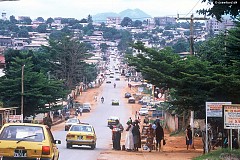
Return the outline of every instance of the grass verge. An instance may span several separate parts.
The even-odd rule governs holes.
[[[192,160],[239,160],[240,158],[240,152],[239,148],[238,150],[222,149],[219,149],[217,150],[212,151],[209,153],[195,158]]]

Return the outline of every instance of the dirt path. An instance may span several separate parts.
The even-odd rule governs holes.
[[[198,138],[200,137],[194,139],[195,149],[193,149],[187,150],[186,148],[184,135],[176,136],[170,136],[167,130],[165,128],[165,137],[167,144],[163,147],[161,151],[155,151],[149,152],[142,149],[142,148],[137,152],[116,151],[111,149],[113,144],[109,144],[109,149],[101,152],[99,158],[98,156],[98,160],[128,160],[132,159],[139,160],[183,160],[191,159],[198,156],[202,154],[202,145],[201,138]],[[90,102],[92,106],[92,110],[94,111],[97,102],[95,102],[94,97],[96,95],[98,96],[98,100],[100,100],[99,94],[100,96],[103,89],[102,85],[98,88],[88,89],[86,93],[85,91],[82,95],[77,97],[77,101],[82,102]],[[128,106],[132,108],[132,119],[134,119],[134,115],[136,111],[138,111],[141,106],[142,105],[136,104],[129,104],[127,103],[127,99],[124,99],[124,100]],[[127,86],[124,88],[122,88],[122,94],[123,96],[125,92],[135,93],[136,89],[137,88],[133,88],[130,90]],[[55,126],[53,126],[53,130],[62,130],[64,127],[64,123]],[[91,114],[91,112],[89,113],[83,113],[83,115],[78,117],[82,121]],[[125,133],[123,133],[121,143],[124,144],[124,138]]]

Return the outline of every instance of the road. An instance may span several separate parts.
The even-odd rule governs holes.
[[[125,126],[126,121],[131,115],[131,110],[127,106],[123,100],[124,96],[121,92],[121,89],[127,85],[127,82],[122,79],[119,81],[115,81],[115,78],[111,78],[112,83],[108,84],[104,82],[103,87],[102,95],[99,95],[99,97],[103,96],[105,100],[103,104],[99,101],[94,112],[89,113],[92,114],[82,121],[93,125],[95,129],[97,136],[97,144],[96,149],[92,150],[87,147],[82,148],[76,147],[69,149],[66,148],[66,142],[65,140],[67,132],[62,129],[61,131],[57,131],[53,132],[55,139],[59,139],[63,142],[58,147],[60,151],[60,160],[75,160],[80,157],[85,160],[92,160],[97,159],[100,153],[110,148],[111,148],[111,130],[107,126],[107,120],[109,116],[117,116],[120,118],[120,122]],[[111,106],[112,99],[118,99],[121,104],[118,106]],[[110,60],[110,66],[116,65],[118,62]],[[115,82],[116,84],[116,88],[112,87]]]

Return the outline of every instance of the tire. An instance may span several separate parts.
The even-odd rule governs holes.
[[[93,151],[96,147],[96,143],[92,145],[91,144],[91,148]]]
[[[72,146],[70,143],[66,143],[66,148],[71,148]]]

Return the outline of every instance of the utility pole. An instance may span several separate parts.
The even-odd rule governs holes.
[[[194,20],[205,20],[209,19],[205,17],[195,17],[195,19],[192,13],[190,17],[179,17],[179,13],[177,16],[177,20],[190,20],[190,55],[194,55]],[[191,111],[190,114],[191,115],[190,118],[190,122],[192,133],[192,147],[194,150],[194,111]]]
[[[25,65],[22,65],[21,69],[22,73],[21,80],[21,90],[22,88],[21,93],[21,118],[23,119],[21,119],[23,123],[24,115],[24,96],[23,98],[24,94],[24,69]]]
[[[176,19],[179,20],[190,20],[190,54],[193,55],[194,55],[194,20],[206,20],[209,18],[203,17],[194,17],[193,14],[189,17],[179,17],[179,14],[178,14]]]

